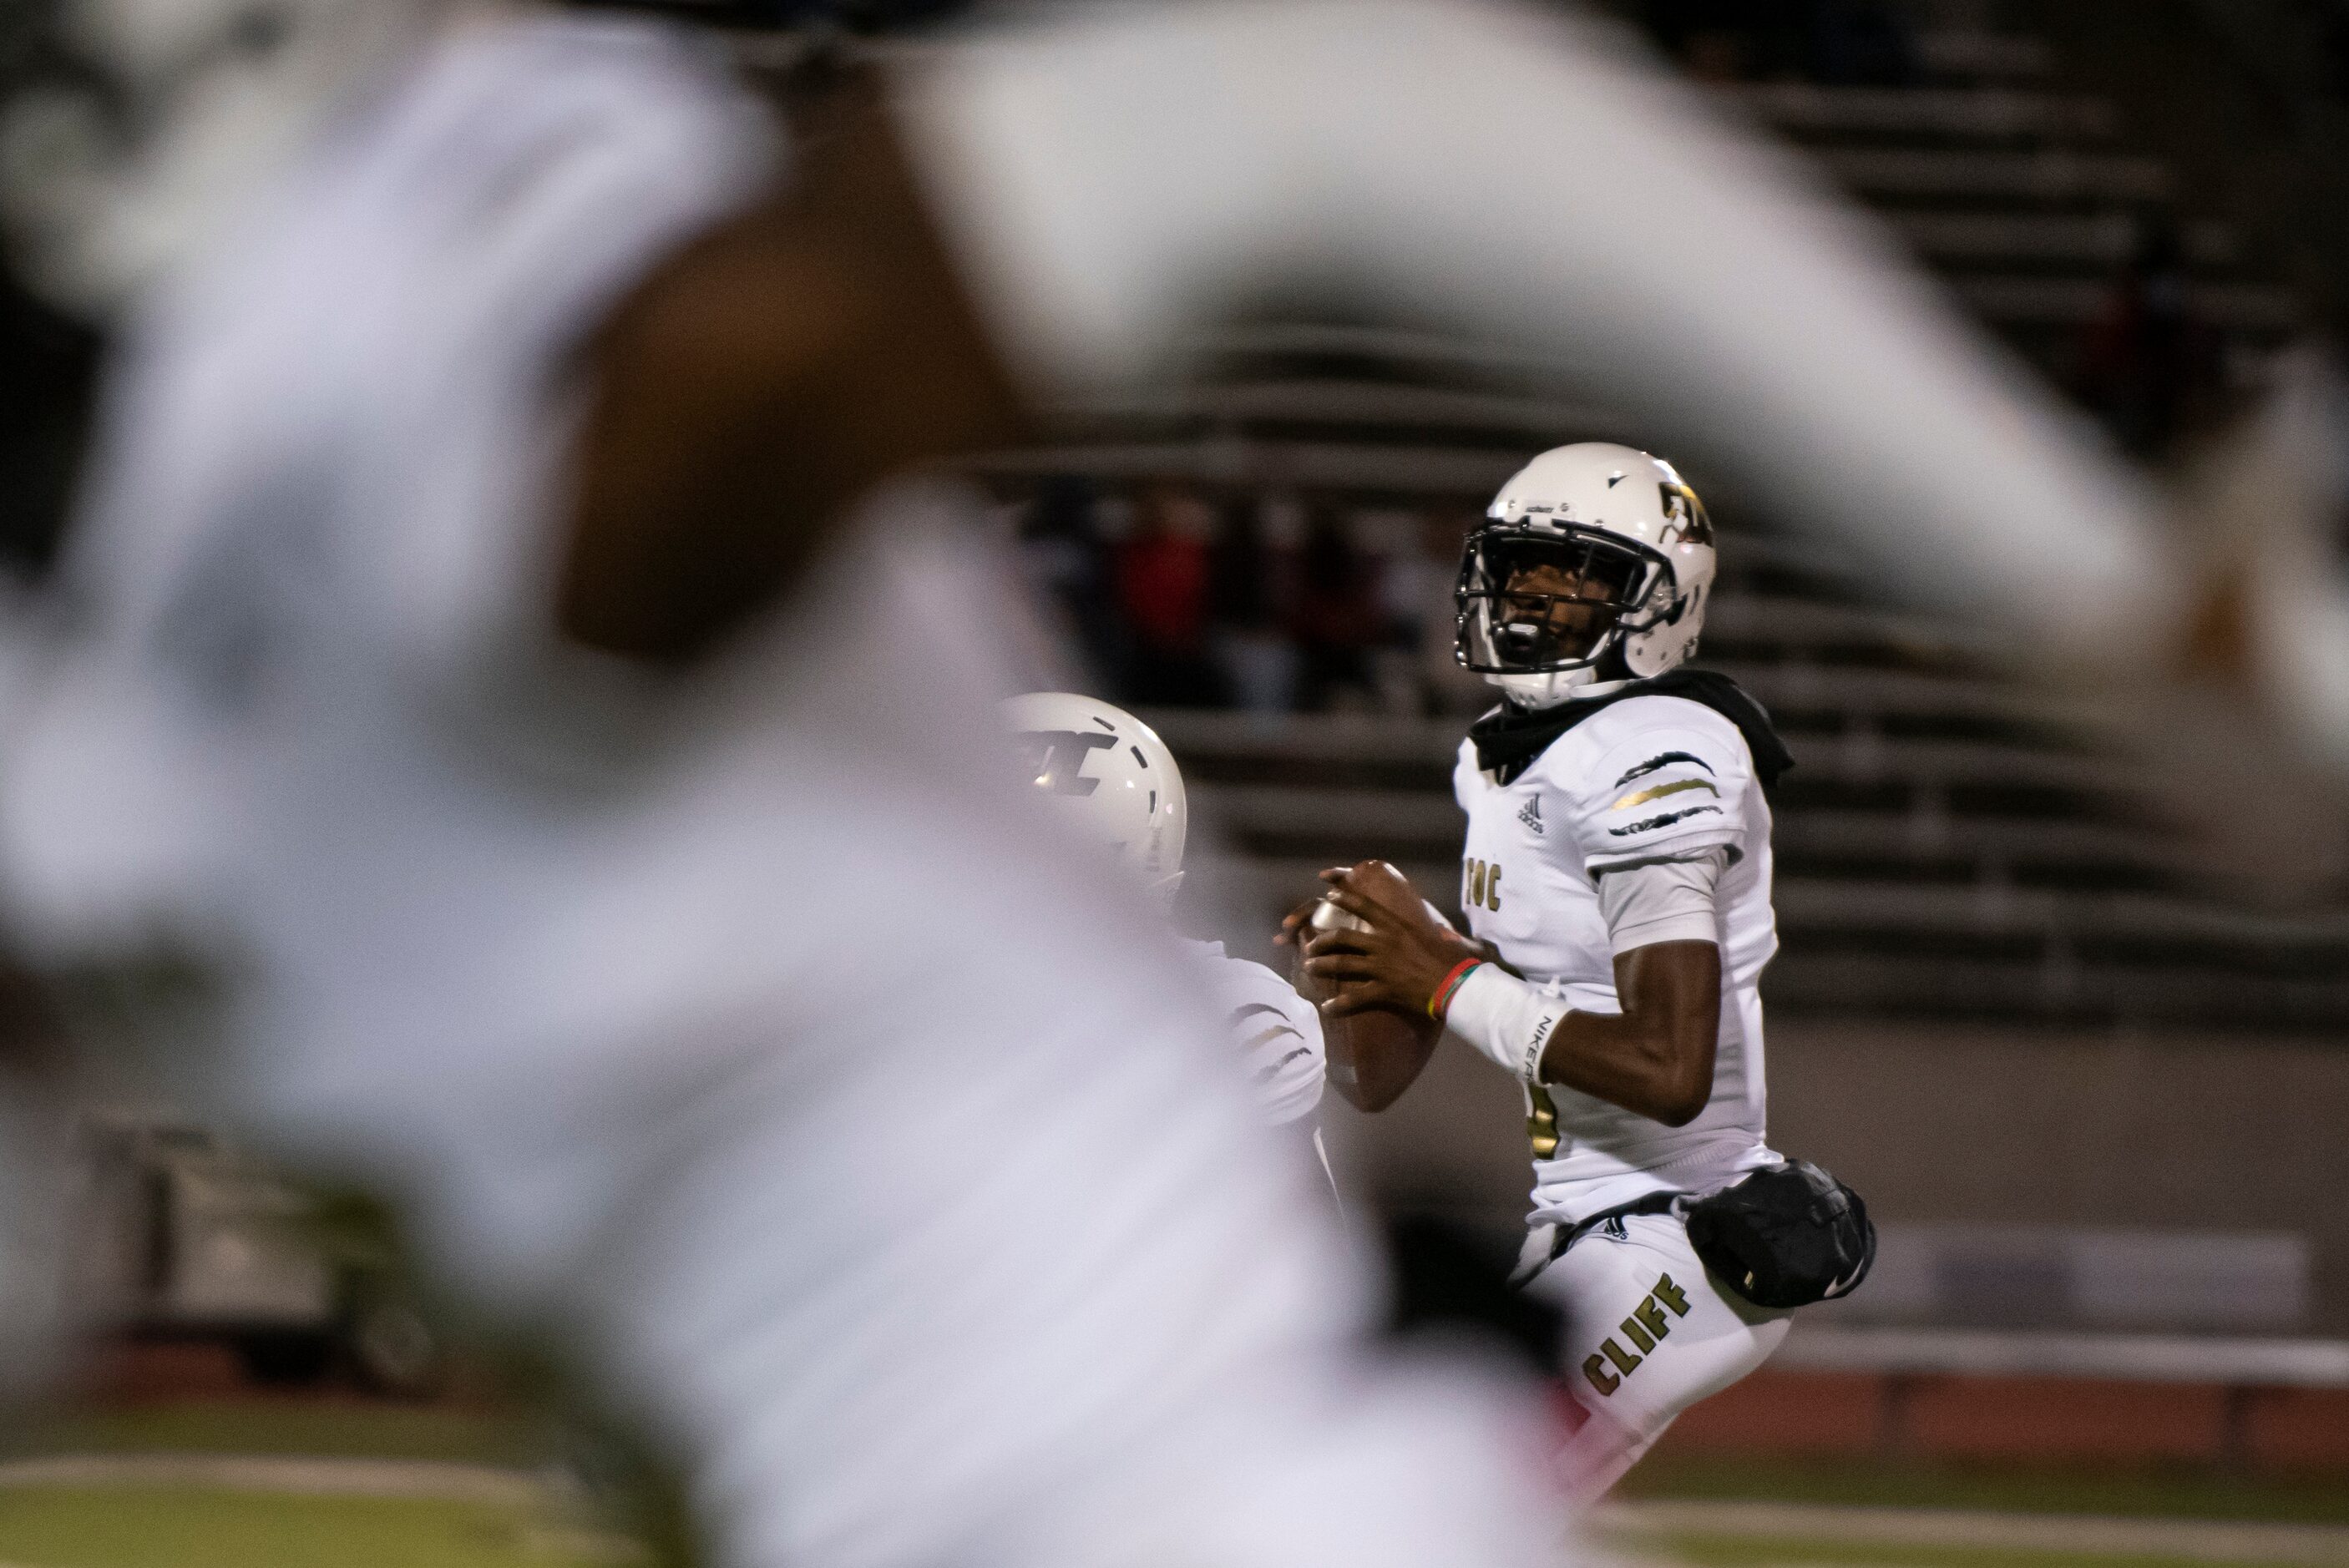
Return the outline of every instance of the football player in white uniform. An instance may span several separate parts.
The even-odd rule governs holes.
[[[197,1102],[289,1153],[398,1199],[434,1274],[520,1330],[549,1333],[678,1465],[714,1562],[867,1568],[951,1563],[1522,1563],[1557,1546],[1558,1517],[1519,1463],[1515,1398],[1482,1382],[1387,1367],[1362,1345],[1371,1295],[1308,1184],[1275,1158],[1180,953],[1133,892],[1057,856],[998,756],[997,703],[1027,686],[1003,633],[1021,619],[958,489],[882,482],[911,463],[1015,435],[1019,405],[929,224],[868,80],[790,99],[790,131],[701,36],[614,13],[317,0],[266,13],[193,0],[167,7],[70,4],[73,36],[126,78],[86,108],[98,163],[53,196],[43,275],[133,291],[82,511],[0,750],[0,887],[11,944],[54,975],[91,975]],[[236,199],[150,206],[143,180],[252,151]],[[71,78],[36,121],[77,124]]]
[[[1361,1376],[1327,1236],[1286,1213],[1241,1114],[1195,1066],[1187,1006],[1135,921],[1131,971],[1096,961],[1114,903],[1030,866],[1013,817],[936,758],[986,754],[993,699],[1016,690],[982,650],[998,608],[903,490],[862,531],[846,526],[886,476],[1017,436],[1026,397],[1154,385],[1199,329],[1295,286],[1588,366],[1633,413],[1711,429],[1724,453],[1858,539],[1902,527],[1897,553],[2089,650],[2130,647],[2153,567],[2140,498],[1809,191],[1604,45],[1529,8],[1400,0],[1040,8],[854,77],[789,150],[706,43],[634,21],[489,0],[53,1],[67,70],[0,115],[0,201],[42,286],[127,324],[38,679],[10,723],[0,803],[11,934],[57,970],[208,980],[221,1050],[181,1053],[240,1112],[404,1191],[438,1261],[484,1296],[563,1322],[688,1458],[727,1561],[1526,1560],[1539,1528],[1475,1399]],[[904,930],[908,909],[935,919],[919,965],[871,965],[873,929]],[[2035,548],[2052,522],[2073,542],[2059,577]],[[175,983],[111,993],[184,1002]]]
[[[1743,1294],[1691,1243],[1689,1203],[1786,1164],[1765,1142],[1763,1019],[1756,983],[1775,948],[1768,788],[1791,761],[1762,709],[1723,676],[1680,669],[1696,645],[1714,573],[1714,537],[1702,505],[1669,464],[1625,446],[1590,442],[1545,452],[1506,483],[1465,548],[1458,589],[1460,658],[1503,690],[1503,703],[1473,726],[1454,771],[1455,794],[1468,819],[1460,894],[1474,947],[1404,893],[1392,870],[1375,863],[1338,874],[1330,900],[1373,929],[1326,932],[1308,943],[1308,972],[1349,988],[1324,1005],[1335,1016],[1383,1005],[1433,1018],[1521,1079],[1535,1156],[1531,1229],[1521,1275],[1564,1315],[1568,1383],[1586,1415],[1564,1454],[1569,1485],[1585,1497],[1609,1487],[1682,1409],[1760,1366],[1788,1328],[1785,1315],[1750,1298],[1773,1294],[1737,1266]],[[1860,1261],[1826,1282],[1830,1292],[1851,1287]]]
[[[1019,748],[1030,788],[1088,841],[1110,851],[1156,901],[1171,902],[1182,882],[1188,829],[1187,796],[1178,764],[1154,729],[1116,706],[1078,694],[1040,691],[1007,702],[1004,714]],[[1274,1127],[1301,1127],[1309,1133],[1315,1157],[1336,1190],[1319,1128],[1310,1120],[1321,1101],[1327,1066],[1319,1014],[1288,983],[1266,966],[1228,954],[1219,941],[1185,941],[1183,945],[1213,1009],[1235,1036],[1260,1109]]]

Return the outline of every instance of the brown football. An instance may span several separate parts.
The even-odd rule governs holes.
[[[1428,1048],[1442,1026],[1423,1016],[1385,1006],[1341,1016],[1320,1015],[1332,1077],[1349,1087],[1358,1082],[1357,1064],[1395,1062],[1407,1055],[1414,1059]],[[1292,964],[1292,982],[1301,995],[1317,1006],[1341,987],[1306,973],[1301,943]],[[1316,907],[1309,923],[1315,931],[1363,928],[1363,923],[1324,898]]]

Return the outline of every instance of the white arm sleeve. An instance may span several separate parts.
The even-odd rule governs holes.
[[[1546,994],[1488,962],[1475,969],[1457,988],[1444,1015],[1447,1028],[1526,1084],[1537,1082],[1541,1055],[1557,1022],[1571,1009],[1563,998]]]
[[[1609,933],[1612,952],[1618,955],[1636,948],[1664,942],[1698,941],[1719,943],[1715,892],[1730,851],[1717,845],[1687,856],[1640,862],[1602,873],[1597,882],[1599,900]]]
[[[2151,491],[1951,309],[1945,297],[1800,163],[1720,123],[1712,106],[1591,22],[1472,0],[1208,0],[1185,5],[1037,8],[1040,21],[995,26],[906,63],[898,102],[917,166],[1005,346],[1051,391],[1103,391],[1164,372],[1194,335],[1268,292],[1308,286],[1343,296],[1391,323],[1455,332],[1586,372],[1622,413],[1667,446],[1701,443],[1723,471],[1832,528],[1889,582],[1922,602],[1964,604],[2110,668],[2127,661],[2168,618]],[[2064,572],[2044,570],[2046,539],[2064,540]]]

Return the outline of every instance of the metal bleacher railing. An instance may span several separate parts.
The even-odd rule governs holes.
[[[2216,1233],[1889,1224],[1881,1227],[1878,1259],[1866,1288],[1852,1298],[1806,1312],[1771,1365],[1783,1373],[1855,1374],[1874,1379],[1876,1442],[1897,1451],[1908,1443],[1908,1406],[1921,1386],[1939,1378],[1990,1378],[2192,1385],[2224,1389],[2211,1459],[2239,1464],[2252,1456],[2256,1404],[2279,1391],[2349,1390],[2349,1341],[2304,1336],[2313,1291],[2312,1250],[2303,1236],[2283,1233]]]

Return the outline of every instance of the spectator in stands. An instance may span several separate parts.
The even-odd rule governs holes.
[[[1254,713],[1286,713],[1296,707],[1299,667],[1299,650],[1286,629],[1290,609],[1293,564],[1271,538],[1268,525],[1294,505],[1280,499],[1235,498],[1222,509],[1223,521],[1210,560],[1209,605],[1211,645],[1226,689],[1236,706]]]
[[[1886,0],[1645,0],[1640,15],[1651,36],[1696,79],[1716,82],[1792,79],[1838,85],[1899,86],[1916,79],[1918,57],[1913,35],[1905,18]]]
[[[1746,79],[1754,74],[1754,36],[1757,18],[1774,8],[1766,0],[1647,0],[1641,8],[1641,21],[1661,48],[1699,81],[1728,82]]]
[[[1828,85],[1896,87],[1910,84],[1918,77],[1918,54],[1914,36],[1906,19],[1885,0],[1813,0],[1808,7],[1806,48],[1802,73],[1807,79]]]
[[[1210,542],[1215,531],[1214,512],[1199,496],[1172,486],[1155,486],[1142,497],[1134,531],[1117,549],[1114,595],[1128,637],[1119,694],[1131,703],[1195,707],[1221,705],[1226,698],[1226,687],[1206,647]]]
[[[2172,214],[2150,211],[2139,216],[2137,236],[2127,265],[2111,284],[2102,310],[2083,337],[2075,392],[2128,452],[2156,461],[2172,453],[2179,437],[2207,413],[2221,385],[2221,358],[2217,335],[2194,307],[2181,231]]]
[[[98,351],[98,334],[36,301],[4,270],[0,270],[0,563],[36,568],[47,563],[61,527],[81,449],[81,430],[95,396]]]
[[[1369,557],[1381,624],[1377,645],[1371,655],[1371,682],[1380,713],[1419,717],[1428,710],[1421,662],[1426,605],[1433,593],[1449,593],[1455,570],[1453,562],[1427,559],[1421,547],[1422,517],[1413,511],[1383,509],[1357,514],[1353,520],[1354,543]]]
[[[1377,593],[1377,570],[1357,547],[1346,520],[1327,507],[1316,509],[1307,530],[1299,564],[1299,583],[1294,621],[1300,655],[1304,706],[1317,711],[1369,706],[1373,697],[1371,650],[1381,643],[1384,622]]]
[[[1091,480],[1080,476],[1053,476],[1042,480],[1027,509],[1019,529],[1019,558],[1027,582],[1038,600],[1056,610],[1073,643],[1097,673],[1122,669],[1123,632],[1111,603],[1108,551],[1098,524],[1099,498]]]
[[[1460,554],[1467,535],[1484,520],[1481,511],[1473,507],[1451,507],[1428,511],[1420,520],[1417,559],[1431,569],[1416,573],[1418,602],[1417,665],[1423,695],[1424,711],[1433,716],[1474,715],[1493,706],[1493,689],[1481,676],[1465,669],[1456,658],[1457,604],[1454,596]]]

